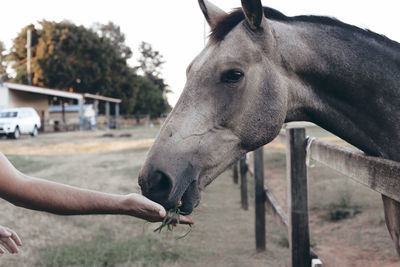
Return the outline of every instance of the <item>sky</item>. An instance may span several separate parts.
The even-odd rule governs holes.
[[[135,60],[139,57],[138,48],[140,42],[144,41],[149,43],[164,56],[166,62],[162,70],[163,76],[172,91],[168,96],[169,104],[174,105],[182,92],[185,82],[185,72],[186,68],[197,54],[201,51],[204,45],[204,18],[199,8],[197,0],[148,0],[144,1],[134,0],[115,0],[111,1],[101,0],[70,0],[66,1],[48,0],[2,0],[0,6],[0,40],[4,42],[7,48],[11,48],[12,40],[23,27],[31,23],[35,24],[43,19],[59,22],[63,20],[68,20],[78,25],[89,27],[97,22],[105,24],[111,21],[120,26],[126,37],[126,44],[131,47],[134,53],[130,65],[135,65]],[[400,18],[398,14],[400,7],[400,0],[302,0],[262,0],[263,5],[274,8],[289,16],[298,15],[324,15],[334,17],[345,22],[383,34],[393,40],[400,42]],[[210,0],[215,4],[227,12],[236,7],[240,6],[240,0]]]

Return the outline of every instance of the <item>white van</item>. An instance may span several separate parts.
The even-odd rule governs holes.
[[[21,134],[29,134],[33,136],[38,136],[38,131],[41,126],[40,118],[36,111],[32,108],[12,108],[10,109],[0,109],[0,135],[7,135],[8,138],[18,139]]]

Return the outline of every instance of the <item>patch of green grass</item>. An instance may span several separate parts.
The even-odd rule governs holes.
[[[47,162],[43,160],[34,160],[29,156],[11,155],[7,155],[7,157],[14,166],[20,171],[27,174],[34,173],[43,169],[49,167],[53,164]]]
[[[167,213],[161,225],[153,231],[156,232],[161,233],[162,229],[166,227],[171,232],[173,231],[175,222],[179,224],[180,222],[180,216],[183,215],[187,215],[187,214],[181,211],[179,207],[179,206],[176,207],[171,209],[167,211]],[[185,234],[175,239],[177,240],[181,239],[187,236],[191,231],[191,225],[188,226],[190,227],[189,229]]]
[[[137,264],[141,266],[160,266],[166,263],[173,263],[182,257],[184,251],[179,251],[177,247],[169,246],[154,238],[143,235],[126,240],[121,240],[115,241],[105,237],[98,237],[90,241],[79,241],[72,244],[54,248],[41,249],[41,258],[37,265],[44,266],[113,266],[119,263]]]
[[[352,203],[351,194],[346,191],[342,193],[341,193],[337,202],[331,203],[328,206],[327,211],[325,216],[327,220],[332,221],[337,221],[353,217],[358,214],[361,213],[361,208],[359,205]]]
[[[289,248],[289,241],[286,235],[280,235],[278,241],[277,239],[277,244],[282,247],[285,248]]]

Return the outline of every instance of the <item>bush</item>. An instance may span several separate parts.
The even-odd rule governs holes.
[[[329,204],[326,215],[327,220],[332,221],[337,221],[349,218],[351,218],[360,213],[361,213],[361,207],[358,205],[352,203],[350,193],[346,192],[342,194],[341,194],[339,198],[338,202]]]

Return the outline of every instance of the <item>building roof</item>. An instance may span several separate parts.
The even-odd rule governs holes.
[[[40,94],[60,97],[74,99],[78,99],[89,98],[103,101],[117,103],[121,103],[122,101],[121,99],[102,96],[93,94],[85,93],[86,94],[75,93],[59,90],[34,86],[5,82],[7,83],[0,84],[0,86],[2,85],[12,90],[24,91],[25,92],[36,93]]]
[[[9,83],[7,82],[2,85],[10,89],[15,90],[33,93],[35,93],[54,96],[67,98],[76,99],[83,99],[83,98],[82,94],[77,93],[73,93],[60,90],[39,87],[27,85],[13,83]]]
[[[84,95],[85,98],[88,98],[104,101],[117,103],[121,103],[122,100],[120,99],[108,97],[86,93]]]

